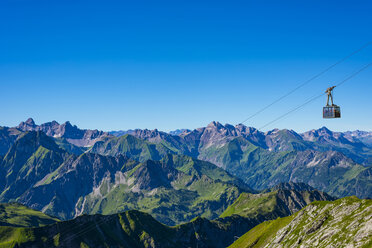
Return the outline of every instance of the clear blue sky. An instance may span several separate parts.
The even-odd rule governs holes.
[[[97,128],[103,130],[146,128],[168,131],[178,128],[195,128],[203,126],[214,120],[224,123],[237,124],[256,111],[372,39],[372,1],[200,1],[131,1],[1,0],[0,8],[0,125],[13,126],[31,116],[38,124],[53,120],[60,122],[68,120],[83,128]],[[282,120],[269,126],[265,130],[277,127],[302,131],[326,126],[333,130],[372,130],[372,81],[372,67],[335,90],[335,103],[341,106],[343,118],[338,120],[323,120],[320,114],[326,99],[320,99]],[[372,45],[360,53],[245,124],[249,126],[259,127],[303,102],[308,98],[324,91],[332,82],[336,83],[372,60]]]

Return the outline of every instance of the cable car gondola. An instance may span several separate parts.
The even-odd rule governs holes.
[[[329,119],[334,118],[340,118],[341,116],[340,107],[333,103],[333,101],[332,90],[337,86],[332,86],[327,89],[325,93],[327,94],[327,104],[324,108],[323,106],[323,118]],[[331,100],[331,105],[329,104],[329,100]]]

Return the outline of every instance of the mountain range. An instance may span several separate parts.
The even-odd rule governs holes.
[[[371,136],[368,132],[357,131],[353,132],[333,132],[324,127],[320,129],[299,134],[291,130],[274,130],[266,132],[261,132],[257,129],[240,124],[235,126],[213,122],[206,127],[193,130],[184,130],[177,135],[173,135],[157,130],[130,130],[124,135],[115,136],[109,133],[95,130],[81,130],[67,122],[60,125],[56,121],[38,125],[31,118],[17,127],[11,128],[3,127],[0,131],[0,156],[5,156],[6,152],[20,135],[28,130],[41,130],[49,136],[53,137],[58,146],[70,153],[78,155],[88,152],[109,156],[116,156],[120,154],[137,161],[142,162],[149,160],[160,160],[168,154],[186,155],[201,160],[213,163],[245,182],[249,187],[258,190],[272,187],[278,183],[292,181],[306,183],[318,189],[339,197],[354,195],[364,198],[372,197],[371,181],[372,177],[371,161],[372,157],[372,148],[368,145],[368,141]]]
[[[240,124],[235,126],[213,122],[206,127],[190,130],[186,129],[168,133],[157,130],[138,129],[125,131],[109,132],[94,130],[83,130],[66,122],[60,125],[55,121],[39,125],[29,119],[16,127],[0,127],[0,203],[0,247],[51,247],[100,247],[104,245],[111,247],[221,247],[239,244],[259,245],[265,236],[263,244],[281,245],[277,238],[284,231],[276,232],[298,218],[297,212],[306,211],[308,205],[314,206],[314,201],[321,201],[331,208],[330,202],[339,197],[354,195],[363,198],[372,198],[372,174],[370,137],[368,132],[332,132],[325,127],[300,134],[287,129],[264,132]],[[340,202],[345,205],[362,204],[368,201],[349,197]],[[316,241],[299,229],[292,236],[302,232],[303,244]],[[317,223],[317,219],[305,214],[306,219],[301,221]],[[260,224],[264,232],[258,232],[254,227]],[[284,234],[283,242],[293,245]],[[370,231],[357,229],[367,236]],[[343,217],[353,214],[343,211]],[[333,220],[333,215],[323,223]],[[366,223],[359,219],[362,227]]]
[[[271,187],[281,182],[303,182],[333,195],[341,197],[351,195],[356,195],[363,198],[372,197],[372,189],[371,185],[372,175],[371,162],[372,148],[355,137],[351,137],[343,133],[332,132],[325,127],[300,134],[290,130],[274,130],[264,133],[252,128],[241,125],[234,126],[221,124],[217,122],[211,122],[207,127],[185,132],[178,135],[172,135],[156,130],[134,130],[120,137],[106,137],[95,143],[89,151],[105,155],[113,155],[124,154],[137,160],[153,159],[157,160],[166,154],[185,154],[189,156],[213,163],[241,179],[252,188],[259,190]]]
[[[73,125],[68,121],[62,124],[55,121],[45,123],[40,125],[36,125],[33,119],[29,118],[24,122],[22,122],[15,128],[21,131],[41,131],[48,135],[55,138],[61,138],[65,139],[70,143],[77,146],[84,147],[90,146],[94,144],[98,140],[102,137],[109,135],[110,133],[96,130],[84,130],[80,129],[75,125]]]

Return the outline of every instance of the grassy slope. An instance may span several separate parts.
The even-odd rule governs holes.
[[[368,228],[372,223],[371,219],[372,213],[372,200],[361,200],[355,197],[347,197],[332,202],[322,201],[312,203],[299,212],[291,216],[261,223],[249,231],[230,246],[230,248],[241,247],[263,247],[267,246],[272,247],[282,246],[287,247],[297,247],[300,242],[307,247],[325,247],[330,244],[340,247],[339,245],[345,246],[348,244],[356,245],[359,241],[359,247],[369,247],[372,243],[372,233]],[[355,237],[361,233],[365,235],[361,235],[358,241],[355,241]],[[282,239],[279,243],[277,238],[284,234]]]
[[[272,239],[280,229],[284,227],[288,224],[293,220],[294,216],[287,216],[289,217],[279,218],[275,220],[266,221],[258,225],[245,234],[232,244],[229,248],[247,248],[260,247],[264,247],[268,241]]]
[[[69,153],[77,155],[79,155],[83,153],[89,149],[86,147],[80,147],[72,144],[67,141],[66,139],[62,138],[54,138],[55,141],[58,146],[63,149]]]
[[[93,213],[111,214],[132,209],[144,211],[151,214],[157,219],[169,225],[173,225],[188,221],[197,216],[209,218],[217,218],[239,195],[244,190],[237,186],[240,182],[223,170],[209,163],[197,160],[187,156],[174,155],[170,155],[162,159],[163,163],[170,164],[180,172],[178,178],[172,182],[172,187],[160,187],[153,190],[142,190],[139,192],[134,192],[130,189],[134,186],[129,183],[117,185],[107,182],[100,189],[100,195],[94,194],[89,194],[85,199],[84,213],[95,214]],[[140,164],[127,173],[127,182],[133,182],[136,180],[133,176],[134,172],[139,169],[142,165]]]
[[[169,227],[158,222],[149,215],[138,211],[128,211],[123,213],[107,216],[98,215],[90,216],[82,216],[73,220],[61,222],[42,228],[22,228],[0,227],[0,247],[28,247],[32,246],[39,247],[52,247],[56,246],[67,247],[167,247],[197,247],[196,242],[208,244],[208,247],[223,247],[218,239],[212,239],[213,235],[223,234],[227,228],[224,224],[197,218],[191,222],[174,227]]]
[[[370,197],[372,186],[368,177],[368,172],[371,168],[350,162],[349,168],[342,165],[338,166],[337,161],[330,157],[325,160],[325,154],[317,152],[313,155],[308,151],[281,151],[272,152],[256,146],[241,137],[232,140],[222,147],[218,147],[212,146],[201,152],[200,158],[211,162],[223,167],[232,174],[242,179],[251,187],[257,189],[262,189],[271,187],[281,182],[295,181],[300,182],[305,182],[318,189],[339,197],[350,195],[357,195],[363,198]],[[318,163],[316,166],[307,167],[305,161],[305,156],[316,156]],[[291,143],[292,146],[297,147],[297,145]],[[313,160],[309,158],[309,161]]]
[[[0,125],[0,155],[5,155],[14,142],[16,141],[17,137],[21,135],[22,133],[22,132],[14,128],[2,127]]]
[[[264,215],[273,212],[277,203],[276,199],[276,195],[277,191],[262,194],[258,194],[242,193],[236,201],[231,205],[222,213],[220,217],[225,217],[235,215],[233,214],[239,215],[244,217],[253,218],[257,217],[259,215]]]
[[[111,180],[104,181],[100,187],[98,195],[93,192],[88,195],[81,195],[78,200],[69,204],[80,208],[86,198],[84,213],[91,214],[100,213],[111,214],[132,209],[139,209],[152,214],[159,220],[172,225],[187,221],[199,215],[210,218],[217,218],[226,207],[236,199],[243,190],[238,186],[241,182],[221,169],[212,164],[194,159],[183,155],[171,156],[174,169],[179,170],[180,177],[170,183],[172,187],[159,187],[156,191],[144,190],[132,190],[134,180],[133,174],[139,166],[127,172],[122,168],[122,173],[127,173],[127,184],[123,183],[117,184]],[[37,132],[24,133],[4,159],[10,184],[0,193],[0,201],[18,200],[28,189],[36,191],[40,187],[54,187],[62,193],[54,195],[53,188],[46,190],[49,194],[51,203],[45,202],[37,209],[42,209],[52,215],[64,218],[75,208],[67,209],[57,207],[65,202],[64,193],[70,190],[67,184],[58,185],[53,183],[63,177],[61,170],[67,160],[71,162],[77,156],[73,155],[67,156],[64,150],[60,149],[53,139]],[[161,148],[159,144],[154,150],[155,145],[138,139],[131,135],[123,136],[116,148],[126,153],[135,154],[140,160],[149,157],[160,158]],[[37,200],[27,202],[28,205],[40,203],[39,193],[30,196]],[[89,173],[90,165],[86,171],[82,163],[81,179]],[[22,151],[24,147],[28,148],[26,153]],[[164,160],[169,159],[165,154]],[[110,143],[105,143],[108,147]],[[61,179],[61,183],[66,182]]]
[[[117,156],[115,155],[121,154],[125,155],[131,158],[141,162],[145,161],[149,159],[156,160],[160,160],[164,156],[169,153],[171,154],[178,153],[178,150],[175,148],[168,148],[169,146],[162,143],[156,144],[142,140],[131,135],[127,134],[120,137],[108,137],[101,141],[96,142],[90,150],[90,152],[98,153],[104,155]]]
[[[9,203],[2,203],[0,206],[0,226],[5,226],[28,227],[36,227],[50,224],[55,223],[58,219],[47,215],[39,211],[34,210],[26,207],[22,205],[15,203],[7,204]]]
[[[66,247],[166,247],[226,247],[234,236],[230,223],[224,222],[222,218],[217,221],[211,221],[201,218],[196,218],[191,222],[172,227],[161,224],[149,215],[138,211],[128,211],[123,213],[107,216],[98,215],[90,216],[82,216],[73,220],[55,223],[47,227],[35,228],[18,228],[8,227],[0,228],[0,247],[29,247],[33,245],[37,247],[51,247],[55,246]],[[357,245],[353,240],[358,239],[360,247],[368,248],[371,243],[371,233],[368,228],[368,220],[371,225],[372,207],[372,200],[360,200],[355,197],[348,197],[331,202],[314,202],[295,214],[287,217],[261,223],[242,236],[232,244],[229,248],[278,247],[298,247],[299,243],[307,247],[325,247],[331,243],[336,247],[342,247],[348,244]],[[319,220],[325,220],[319,225]]]
[[[63,150],[59,150],[57,146],[50,149],[46,148],[47,145],[43,144],[34,144],[33,150],[28,151],[28,154],[22,150],[22,145],[14,150],[9,150],[3,160],[3,165],[6,170],[7,175],[6,176],[9,183],[6,188],[0,193],[0,201],[9,201],[16,200],[27,188],[32,186],[32,183],[36,182],[49,172],[54,170],[59,167],[63,160],[64,152]],[[28,135],[27,132],[24,136]]]

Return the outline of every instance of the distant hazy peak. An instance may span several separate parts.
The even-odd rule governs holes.
[[[177,130],[169,131],[169,134],[177,136],[178,135],[183,134],[181,133],[191,132],[191,130],[187,129],[175,129]]]
[[[16,128],[22,131],[41,131],[45,133],[49,136],[57,138],[66,138],[71,143],[77,146],[90,146],[94,144],[97,140],[104,136],[108,136],[109,134],[105,132],[96,130],[91,130],[79,129],[76,125],[72,125],[69,121],[64,122],[66,123],[60,124],[55,121],[44,123],[40,125],[36,125],[33,119],[29,118],[26,122],[21,122]]]

